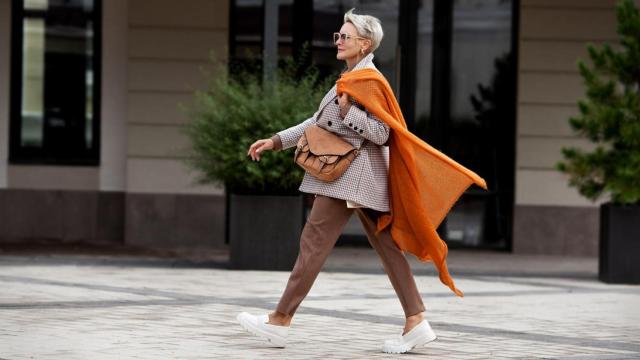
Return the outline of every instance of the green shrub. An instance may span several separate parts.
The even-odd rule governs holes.
[[[312,116],[324,94],[330,86],[328,79],[320,82],[318,70],[313,66],[304,71],[290,58],[285,58],[274,79],[264,80],[261,72],[241,67],[225,68],[217,72],[217,76],[208,75],[206,91],[196,91],[192,104],[187,109],[189,121],[183,129],[190,140],[191,146],[185,162],[198,173],[197,182],[225,185],[229,192],[240,194],[268,194],[277,195],[296,194],[304,171],[294,163],[291,151],[274,152],[270,151],[263,153],[259,162],[254,162],[247,154],[249,146],[258,139],[270,137],[279,131],[291,127]]]
[[[605,193],[611,194],[611,202],[618,204],[640,204],[640,15],[632,0],[622,0],[617,5],[618,33],[621,38],[621,50],[615,51],[606,43],[599,50],[589,43],[587,50],[594,65],[591,69],[582,60],[578,60],[578,66],[586,85],[586,99],[578,101],[580,115],[569,119],[572,129],[597,145],[591,153],[575,148],[562,148],[565,161],[555,165],[557,169],[569,175],[569,184],[578,188],[580,193],[591,200],[595,200]]]

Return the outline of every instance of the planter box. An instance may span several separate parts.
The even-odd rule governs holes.
[[[640,284],[640,206],[621,206],[608,203],[600,205],[600,238],[599,261],[599,280],[608,283]]]
[[[228,232],[230,248],[230,267],[234,269],[257,270],[292,270],[299,251],[299,241],[305,219],[303,199],[302,195],[294,196],[255,196],[230,194],[228,214]]]

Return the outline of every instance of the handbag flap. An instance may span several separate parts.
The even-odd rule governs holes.
[[[328,131],[323,129],[316,125],[310,125],[305,130],[305,137],[306,137],[310,152],[316,155],[336,155],[343,156],[356,148],[352,145],[338,136]]]

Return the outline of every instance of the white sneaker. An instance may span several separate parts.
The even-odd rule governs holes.
[[[424,319],[420,323],[403,336],[401,331],[397,338],[389,340],[385,340],[382,351],[386,353],[404,353],[409,351],[415,347],[424,345],[436,339],[436,335],[429,325],[428,320]]]
[[[242,327],[251,333],[267,340],[279,347],[285,347],[289,328],[288,326],[283,326],[268,324],[269,318],[267,314],[254,316],[246,312],[242,312],[236,317]]]

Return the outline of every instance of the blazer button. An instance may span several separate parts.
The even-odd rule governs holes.
[[[328,121],[328,126],[332,126],[332,121]]]
[[[351,127],[354,125],[351,123],[350,122],[348,126]]]
[[[355,125],[354,130],[358,130],[358,127],[356,126]]]
[[[361,130],[360,128],[359,133],[362,134],[363,132],[362,128]]]
[[[339,104],[339,102],[337,98],[334,100],[335,105],[336,104]]]

